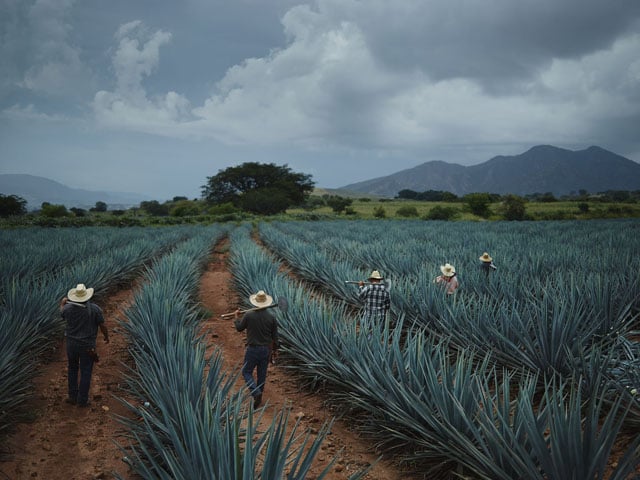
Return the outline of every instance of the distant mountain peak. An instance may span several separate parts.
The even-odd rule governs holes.
[[[61,183],[47,178],[28,174],[0,174],[0,193],[4,195],[16,195],[26,200],[29,209],[39,208],[44,201],[53,204],[65,205],[68,209],[74,207],[87,209],[95,206],[96,202],[103,202],[107,204],[109,209],[126,208],[138,205],[141,201],[151,200],[149,197],[135,193],[119,192],[93,191],[68,187]]]
[[[609,190],[640,190],[640,164],[595,145],[582,150],[574,151],[550,145],[537,145],[520,154],[508,156],[500,155],[480,164],[466,167],[458,164],[441,161],[430,161],[409,169],[390,175],[344,186],[342,190],[392,197],[396,196],[400,190],[407,189],[419,192],[431,190],[446,191],[459,195],[476,192],[485,192],[503,194],[511,193],[521,195],[550,192],[556,195],[563,195],[583,189],[593,193]]]

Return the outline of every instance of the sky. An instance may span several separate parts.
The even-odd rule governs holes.
[[[595,144],[640,163],[640,0],[631,0],[139,0],[0,0],[0,173],[22,173],[47,177],[74,188],[138,193],[162,201],[178,196],[199,198],[208,178],[227,168],[247,162],[273,163],[310,176],[319,188],[335,188],[395,173],[434,160],[473,166],[497,155],[517,155],[540,143],[578,151]]]

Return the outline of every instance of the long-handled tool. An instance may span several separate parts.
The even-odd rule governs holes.
[[[288,308],[288,301],[283,297],[279,297],[276,303],[265,307],[257,307],[240,311],[239,314],[243,314],[247,312],[261,310],[265,309],[278,307],[284,313],[286,313]],[[231,312],[229,313],[221,314],[221,318],[226,319],[233,317],[235,314],[235,312]]]
[[[362,281],[363,285],[382,284],[384,285],[387,290],[391,290],[391,281],[386,278],[381,281],[383,282],[378,282]],[[360,284],[360,281],[345,281],[345,284]]]

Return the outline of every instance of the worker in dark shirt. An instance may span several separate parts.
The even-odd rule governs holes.
[[[493,262],[493,258],[485,251],[482,256],[479,257],[481,270],[485,273],[485,276],[488,276],[491,272],[496,270],[497,268]]]
[[[241,373],[254,400],[254,408],[261,406],[267,374],[269,360],[272,348],[277,349],[279,344],[278,339],[278,327],[276,317],[267,310],[273,303],[273,298],[261,290],[249,297],[250,302],[256,309],[249,310],[240,318],[240,309],[234,312],[235,319],[234,324],[238,332],[246,330],[246,346],[243,369]],[[257,370],[257,380],[253,375],[253,370]]]
[[[65,334],[68,365],[68,397],[65,402],[82,407],[90,405],[88,398],[91,380],[93,365],[98,359],[96,351],[96,339],[99,328],[102,333],[105,344],[109,342],[109,336],[101,308],[97,305],[89,301],[94,292],[94,288],[88,288],[83,284],[79,284],[74,288],[70,289],[65,297],[60,301],[60,310],[65,323]]]

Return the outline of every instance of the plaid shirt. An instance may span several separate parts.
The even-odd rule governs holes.
[[[359,288],[359,299],[364,303],[365,315],[370,316],[377,315],[384,316],[390,307],[390,296],[384,284],[380,283],[373,283]]]

